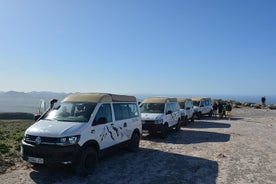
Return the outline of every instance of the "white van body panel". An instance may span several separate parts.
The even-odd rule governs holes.
[[[121,123],[117,121],[118,122],[111,122],[101,125],[91,126],[91,125],[85,129],[85,131],[81,133],[81,138],[79,142],[80,146],[81,146],[86,142],[89,140],[95,140],[98,142],[100,149],[101,150],[120,143],[124,141],[130,139],[127,136],[126,130]]]
[[[179,114],[174,112],[172,114],[168,114],[166,115],[159,113],[141,113],[141,116],[142,120],[147,121],[154,121],[156,125],[157,124],[163,124],[167,122],[169,127],[171,127],[177,124],[179,119]]]
[[[48,137],[62,137],[66,136],[79,135],[83,128],[84,129],[86,125],[87,124],[76,122],[71,122],[53,121],[45,120],[41,120],[34,124],[26,130],[26,134],[41,136]]]
[[[199,112],[203,115],[211,114],[213,109],[212,101],[211,98],[207,97],[209,98],[192,98],[194,105],[194,111],[195,113],[199,113]],[[195,102],[199,103],[197,104],[199,105],[195,105]]]

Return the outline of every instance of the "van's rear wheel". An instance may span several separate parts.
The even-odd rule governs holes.
[[[175,128],[177,131],[181,129],[181,120],[178,120],[178,123],[177,123]]]
[[[98,155],[95,149],[90,147],[83,150],[83,151],[80,156],[79,161],[76,166],[76,172],[81,175],[85,175],[92,174],[94,171],[96,167],[98,160]]]
[[[136,132],[134,133],[133,133],[130,141],[129,146],[128,146],[131,151],[137,151],[139,148],[140,139],[140,135]]]

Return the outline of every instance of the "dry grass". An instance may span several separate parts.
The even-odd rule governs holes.
[[[0,173],[4,173],[8,168],[16,164],[14,163],[19,160],[20,156],[20,147],[21,141],[23,137],[24,132],[28,126],[29,127],[34,121],[32,120],[0,120]]]

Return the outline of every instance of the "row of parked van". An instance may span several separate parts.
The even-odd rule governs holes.
[[[158,97],[154,97],[150,98],[147,98],[142,101],[140,105],[141,114],[142,122],[142,129],[147,131],[151,134],[160,133],[163,138],[165,138],[171,128],[175,127],[176,131],[180,129],[181,125],[186,123],[189,121],[194,121],[194,118],[200,118],[204,115],[212,116],[212,103],[211,98],[180,98]]]
[[[25,131],[21,146],[21,154],[23,159],[31,163],[48,165],[55,164],[72,164],[79,174],[87,174],[92,173],[96,166],[99,156],[109,149],[116,147],[127,146],[130,150],[134,150],[138,149],[143,130],[153,134],[160,133],[162,137],[166,137],[170,129],[174,127],[179,130],[182,123],[188,120],[193,121],[194,117],[212,113],[212,103],[210,98],[204,98],[190,99],[178,98],[160,97],[146,98],[138,105],[136,97],[132,96],[121,95],[101,93],[89,93],[87,94],[74,94],[67,97],[56,107],[54,105],[58,100],[52,100],[49,109],[42,114],[36,115],[36,122]]]

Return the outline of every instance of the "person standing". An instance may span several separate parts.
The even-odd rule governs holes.
[[[226,119],[226,105],[224,101],[223,106],[222,113],[222,117],[225,117]]]
[[[229,121],[231,117],[231,115],[232,107],[230,103],[228,102],[227,101],[226,108],[226,117]]]
[[[213,116],[216,117],[218,113],[218,105],[216,101],[214,101],[213,108]]]
[[[218,110],[219,118],[222,118],[223,114],[223,105],[221,101],[219,101],[218,104]]]
[[[265,96],[261,97],[261,100],[262,106],[266,106],[265,102],[266,100]]]

